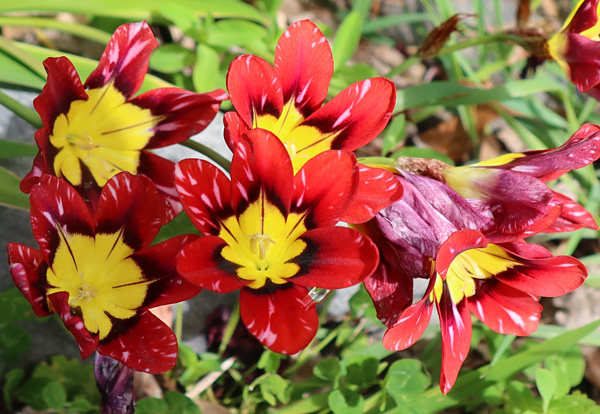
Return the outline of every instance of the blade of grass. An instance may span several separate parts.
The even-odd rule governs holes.
[[[41,28],[52,29],[77,36],[81,38],[97,42],[103,44],[107,44],[111,37],[111,35],[103,31],[90,26],[74,23],[69,23],[53,19],[40,17],[4,16],[0,16],[0,27],[9,26],[15,26]]]
[[[0,92],[0,104],[7,108],[15,114],[36,128],[41,128],[42,124],[41,119],[36,111],[22,104],[1,91]]]

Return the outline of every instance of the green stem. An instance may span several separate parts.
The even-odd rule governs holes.
[[[230,171],[231,162],[221,155],[209,147],[203,144],[188,139],[180,144],[184,146],[194,150],[206,156],[217,163],[227,171]]]
[[[239,309],[239,302],[236,303],[231,313],[224,332],[222,340],[219,346],[218,353],[219,357],[223,355],[226,349],[228,344],[233,336],[233,335],[238,324],[240,318]]]
[[[497,33],[493,34],[480,36],[442,48],[434,57],[437,57],[470,47],[497,42],[510,42],[520,44],[524,41],[520,37],[504,33]],[[403,72],[413,65],[421,61],[423,58],[417,55],[414,55],[409,57],[401,64],[386,74],[385,77],[389,79]]]
[[[67,33],[89,40],[103,44],[107,44],[111,37],[111,35],[105,32],[92,27],[79,24],[68,23],[52,19],[37,17],[22,17],[18,16],[12,17],[0,16],[0,27],[9,26],[23,26],[28,27],[53,29],[62,32]]]
[[[328,335],[316,345],[312,347],[310,346],[302,351],[294,363],[285,371],[284,376],[288,378],[292,376],[306,361],[316,355],[332,341],[333,341],[341,329],[345,327],[350,319],[346,319],[334,329],[330,331]]]
[[[22,64],[28,69],[45,81],[46,79],[46,74],[40,62],[28,53],[23,51],[13,44],[14,43],[1,36],[0,37],[0,51],[5,53],[12,58],[16,60]]]
[[[436,55],[436,57],[474,46],[497,42],[510,42],[518,44],[523,44],[523,39],[517,36],[501,32],[493,34],[481,36],[473,38],[451,45],[442,48]]]
[[[175,332],[174,332],[179,343],[180,343],[182,339],[183,321],[183,303],[179,302],[176,306],[175,328]]]
[[[41,119],[36,111],[22,104],[6,94],[0,90],[0,105],[4,106],[21,118],[36,128],[42,128],[43,124],[42,125]]]

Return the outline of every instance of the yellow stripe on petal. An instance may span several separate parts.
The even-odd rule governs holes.
[[[486,180],[488,186],[492,184],[488,181],[492,175],[496,172],[492,169],[467,167],[456,167],[446,168],[441,170],[447,185],[455,191],[461,196],[465,198],[486,199],[486,195],[481,192],[480,187],[473,185],[479,180]]]
[[[112,323],[110,318],[127,319],[135,316],[145,299],[150,281],[145,280],[140,268],[131,257],[133,250],[123,242],[122,233],[106,234],[98,234],[95,238],[77,234],[71,235],[60,233],[61,239],[52,263],[47,272],[47,281],[52,286],[47,293],[67,292],[69,296],[69,306],[81,315],[87,330],[98,334],[100,339],[104,339],[112,330]]]
[[[502,248],[490,243],[487,247],[483,248],[470,249],[460,254],[454,259],[447,272],[445,282],[448,287],[452,301],[456,304],[460,302],[464,297],[469,297],[474,295],[476,290],[475,279],[489,279],[519,264],[515,261]],[[439,298],[442,293],[441,285],[438,286],[442,278],[438,276],[434,290],[435,295]]]
[[[525,156],[525,154],[519,153],[511,153],[509,154],[505,154],[501,156],[474,164],[474,166],[484,167],[489,166],[499,166],[508,164],[514,160]]]
[[[126,102],[125,97],[110,83],[102,88],[88,90],[88,100],[79,100],[72,102],[68,112],[57,117],[50,140],[51,144],[58,149],[54,164],[55,175],[64,177],[74,185],[80,185],[82,180],[80,162],[86,165],[99,186],[104,186],[108,180],[122,170],[135,174],[139,165],[140,150],[146,147],[153,134],[152,130],[162,118],[152,115],[151,111]]]

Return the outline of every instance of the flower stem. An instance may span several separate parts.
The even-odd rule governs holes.
[[[233,335],[238,324],[240,318],[239,307],[239,302],[236,303],[231,313],[223,334],[223,337],[218,350],[218,355],[221,356],[223,355]]]
[[[188,139],[180,144],[198,152],[206,156],[215,162],[227,171],[230,172],[231,162],[221,155],[209,147],[203,144]]]
[[[4,93],[5,92],[0,91],[0,105],[3,105],[15,114],[36,128],[40,128],[43,126],[40,118],[36,111],[22,104],[13,98]]]
[[[27,16],[28,17],[14,16],[7,17],[3,15],[0,19],[0,27],[9,26],[21,26],[39,28],[45,28],[54,29],[62,32],[67,33],[89,40],[101,43],[102,44],[107,44],[111,37],[111,35],[101,30],[99,30],[93,27],[80,24],[68,23],[48,18]]]

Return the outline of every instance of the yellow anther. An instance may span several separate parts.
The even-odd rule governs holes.
[[[260,260],[264,260],[268,251],[272,245],[275,245],[276,243],[269,235],[258,233],[249,236],[246,236],[250,238],[250,248],[253,254],[258,255]]]

